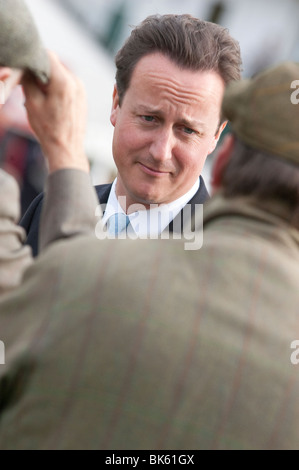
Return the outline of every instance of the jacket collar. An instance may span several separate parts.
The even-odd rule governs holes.
[[[233,219],[236,218],[238,224],[255,226],[261,234],[263,231],[266,237],[266,232],[273,237],[279,238],[284,240],[289,239],[293,239],[299,248],[299,231],[295,227],[291,226],[290,222],[292,215],[285,207],[274,201],[263,203],[263,207],[257,206],[258,203],[251,197],[244,197],[227,199],[219,192],[211,198],[204,207],[204,212],[203,225],[205,230],[213,224],[227,217],[231,218],[230,223],[234,223]]]

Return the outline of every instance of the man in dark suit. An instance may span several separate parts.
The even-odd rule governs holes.
[[[111,219],[118,213],[126,214],[130,228],[137,237],[153,237],[167,230],[174,232],[174,219],[181,218],[184,207],[190,205],[192,214],[196,205],[205,203],[209,196],[203,179],[200,175],[207,156],[212,153],[226,124],[221,115],[221,101],[226,84],[240,78],[240,52],[238,44],[223,27],[185,15],[149,16],[134,30],[116,56],[116,84],[114,88],[111,121],[114,127],[113,154],[118,172],[117,178],[112,185],[96,186],[100,204],[106,205],[102,222],[109,228]],[[20,223],[28,234],[27,243],[32,246],[34,255],[38,254],[38,235],[43,195],[39,195],[31,206]]]

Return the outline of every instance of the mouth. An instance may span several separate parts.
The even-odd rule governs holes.
[[[139,162],[138,161],[140,168],[141,166],[141,170],[145,173],[152,176],[156,176],[160,177],[163,176],[168,175],[171,173],[168,171],[161,171],[147,166]]]

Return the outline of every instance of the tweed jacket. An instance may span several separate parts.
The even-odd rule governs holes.
[[[31,249],[27,246],[23,246],[25,239],[25,234],[24,230],[16,225],[20,215],[19,193],[19,189],[16,181],[4,171],[0,169],[0,295],[16,287],[21,281],[23,273],[32,262]]]
[[[67,169],[56,172],[49,176],[46,186],[45,197],[45,213],[41,233],[41,244],[43,248],[55,240],[74,236],[78,233],[88,233],[93,231],[96,218],[94,208],[97,201],[94,191],[91,187],[89,174],[80,171]],[[25,239],[25,232],[21,227],[16,225],[20,214],[20,193],[16,180],[0,169],[0,295],[20,285],[24,272],[33,261],[30,247],[24,245]],[[84,208],[81,209],[81,188],[84,188]],[[57,207],[63,197],[65,203],[57,212]]]
[[[298,308],[299,302],[299,235],[281,216],[254,207],[249,200],[227,201],[220,196],[207,203],[204,219],[204,245],[199,251],[185,251],[182,240],[97,240],[93,234],[51,244],[27,271],[21,288],[0,300],[0,336],[6,347],[6,364],[0,368],[0,449],[104,449],[108,450],[269,449],[299,449],[299,373],[291,358],[293,341],[299,338]]]

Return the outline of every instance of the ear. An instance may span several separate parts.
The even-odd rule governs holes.
[[[227,124],[227,120],[220,125],[220,126],[213,140],[213,142],[209,150],[208,156],[209,155],[210,155],[215,149],[222,133],[224,130]]]
[[[231,134],[227,134],[223,139],[217,153],[215,162],[213,166],[211,182],[214,192],[221,187],[222,178],[223,172],[228,163],[234,147],[235,137]]]
[[[111,124],[115,127],[117,119],[117,116],[119,108],[119,97],[117,89],[117,87],[115,84],[113,92],[113,97],[111,113],[110,118]]]

